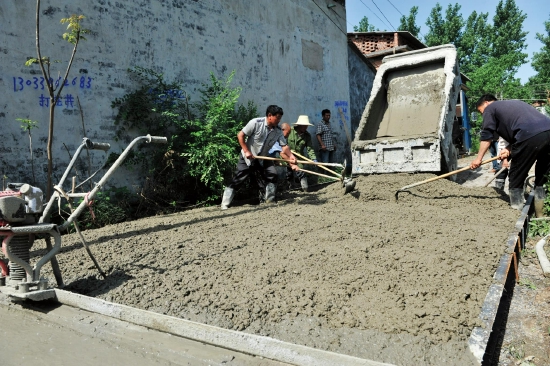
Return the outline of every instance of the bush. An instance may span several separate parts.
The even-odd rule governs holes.
[[[240,148],[236,136],[239,130],[251,119],[257,115],[256,106],[251,102],[237,106],[241,88],[232,88],[230,84],[234,76],[234,71],[225,79],[217,79],[211,72],[209,83],[204,83],[200,91],[200,102],[190,103],[189,97],[180,83],[174,82],[169,83],[164,80],[163,75],[149,69],[135,68],[128,71],[142,86],[138,89],[113,102],[111,107],[120,109],[114,123],[118,126],[117,137],[121,139],[136,130],[141,133],[168,137],[168,144],[164,150],[158,146],[143,146],[130,155],[125,164],[141,170],[146,178],[140,196],[145,202],[140,207],[142,211],[139,216],[162,212],[170,212],[199,204],[210,204],[219,198],[222,192],[224,180],[230,177],[237,161]]]
[[[131,214],[132,200],[132,194],[125,186],[120,188],[113,188],[98,192],[91,207],[91,210],[85,210],[78,219],[81,230],[97,228],[126,221],[133,218]],[[77,205],[80,204],[81,200]]]

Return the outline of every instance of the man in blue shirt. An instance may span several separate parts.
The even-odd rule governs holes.
[[[536,161],[535,174],[535,204],[537,217],[542,216],[542,204],[545,198],[544,185],[547,180],[546,175],[550,170],[550,119],[525,102],[517,100],[508,100],[498,101],[492,94],[484,94],[476,104],[476,108],[483,116],[480,147],[477,158],[470,165],[471,170],[479,167],[493,139],[494,132],[510,143],[507,147],[501,150],[499,155],[501,159],[511,159],[509,173],[510,202],[512,207],[521,210],[524,204],[523,189],[524,181],[527,177],[531,167]]]

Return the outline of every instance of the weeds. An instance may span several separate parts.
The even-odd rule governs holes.
[[[519,281],[519,285],[524,286],[532,290],[536,290],[536,286],[533,281],[527,278],[523,278]]]
[[[523,359],[524,355],[523,343],[522,343],[518,345],[512,345],[508,348],[508,352],[509,352],[511,356],[518,360]]]

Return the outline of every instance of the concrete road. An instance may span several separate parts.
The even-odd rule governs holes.
[[[46,366],[73,365],[85,366],[110,365],[130,365],[135,366],[158,365],[283,365],[282,363],[236,352],[160,332],[68,306],[46,302],[34,303],[30,301],[21,303],[13,303],[4,296],[0,294],[0,316],[2,324],[2,365],[28,365],[37,364]]]

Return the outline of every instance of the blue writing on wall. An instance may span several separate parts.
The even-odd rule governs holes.
[[[47,89],[46,80],[42,77],[30,77],[26,78],[13,76],[13,92],[22,92],[26,90],[43,90]],[[92,85],[92,78],[87,76],[81,76],[79,77],[67,78],[64,84],[64,88],[69,87],[73,87],[83,89],[91,89]],[[71,94],[65,94],[64,96],[60,96],[56,102],[56,106],[68,108],[75,108],[75,97]],[[49,107],[50,103],[50,99],[49,95],[45,95],[42,93],[38,98],[38,105],[41,107]],[[55,80],[51,77],[48,82],[55,88],[59,87],[60,83],[62,82],[62,78],[60,77]]]
[[[349,105],[348,101],[335,101],[334,104],[335,110],[336,108],[336,113],[340,114],[339,113],[339,109],[341,109],[345,117],[346,121],[349,121],[348,111],[349,107]],[[338,118],[340,126],[343,126],[343,122],[342,122],[341,118]]]

